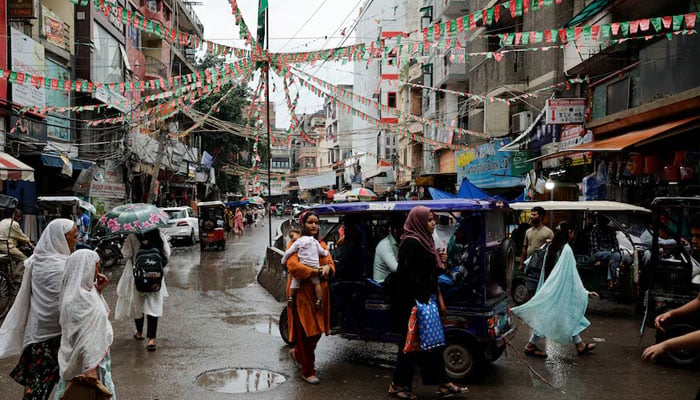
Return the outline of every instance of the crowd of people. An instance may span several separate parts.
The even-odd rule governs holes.
[[[20,289],[8,314],[0,327],[0,358],[19,356],[19,360],[10,377],[25,387],[23,399],[48,399],[53,391],[55,399],[100,398],[116,399],[115,386],[111,376],[110,349],[113,339],[113,330],[109,320],[110,308],[101,294],[110,281],[100,271],[100,257],[95,251],[84,249],[74,251],[79,238],[78,226],[71,220],[59,218],[50,222],[38,240],[32,255],[25,260]],[[130,233],[122,250],[127,263],[117,288],[116,319],[133,317],[136,325],[135,339],[143,340],[144,316],[147,320],[148,351],[154,351],[158,317],[162,316],[164,299],[168,294],[163,280],[159,291],[151,293],[137,292],[132,271],[135,256],[140,248],[157,249],[166,263],[170,254],[170,248],[164,235],[157,229],[140,234]]]
[[[251,228],[251,227],[264,226],[265,222],[265,208],[251,207],[237,207],[233,208],[226,208],[224,216],[224,227],[228,237],[235,235],[243,234],[246,227]]]

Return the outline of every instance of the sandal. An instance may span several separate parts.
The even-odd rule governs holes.
[[[464,386],[458,386],[451,382],[449,383],[443,384],[439,386],[439,391],[438,393],[441,398],[448,398],[457,395],[462,394],[470,392],[469,391],[468,387]]]
[[[598,346],[594,343],[587,343],[582,350],[579,350],[577,345],[577,352],[579,356],[590,353]]]
[[[538,347],[533,345],[533,347],[531,348],[526,347],[524,350],[525,355],[527,356],[539,358],[547,358],[547,354],[538,348]]]
[[[314,304],[315,304],[316,309],[322,309],[322,299],[317,299]]]
[[[144,334],[138,333],[136,333],[133,335],[134,339],[139,340],[143,340],[146,338],[142,335]]]
[[[388,392],[389,395],[402,399],[407,399],[416,400],[417,396],[413,393],[412,393],[410,388],[403,386],[396,385],[392,382],[389,387]]]

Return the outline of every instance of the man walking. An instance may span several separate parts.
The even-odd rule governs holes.
[[[536,206],[531,211],[530,221],[531,227],[526,231],[521,256],[519,268],[520,273],[524,271],[524,261],[531,256],[535,249],[539,248],[547,242],[552,240],[554,236],[554,232],[542,223],[542,219],[545,214],[545,210],[541,206]]]

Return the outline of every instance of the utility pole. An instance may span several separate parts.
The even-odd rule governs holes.
[[[270,211],[271,185],[271,138],[270,111],[270,95],[269,97],[270,78],[271,60],[269,56],[269,38],[268,38],[265,46],[267,62],[266,63],[267,67],[266,76],[266,109],[267,131],[267,182],[268,190],[267,205],[269,246],[272,246],[272,216]],[[265,14],[265,29],[269,32],[269,9]]]
[[[152,204],[155,199],[155,195],[156,191],[158,182],[158,176],[162,159],[164,154],[165,148],[165,139],[166,135],[163,133],[162,128],[157,129],[158,139],[158,149],[151,176],[150,190],[148,194],[148,204]]]

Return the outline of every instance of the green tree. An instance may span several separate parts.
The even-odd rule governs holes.
[[[214,166],[217,172],[217,185],[222,193],[241,191],[242,183],[238,176],[225,174],[221,167],[224,163],[237,161],[239,152],[246,150],[250,152],[253,146],[247,140],[230,132],[222,131],[212,131],[206,129],[200,133],[202,146],[202,150],[211,154],[214,158]],[[230,82],[221,86],[218,92],[197,103],[195,109],[205,113],[209,112],[222,97],[233,86],[233,90],[213,111],[211,115],[219,119],[239,124],[245,124],[242,109],[250,104],[251,93],[248,87],[238,82]],[[204,69],[223,64],[226,59],[209,54],[197,64],[200,69]]]

